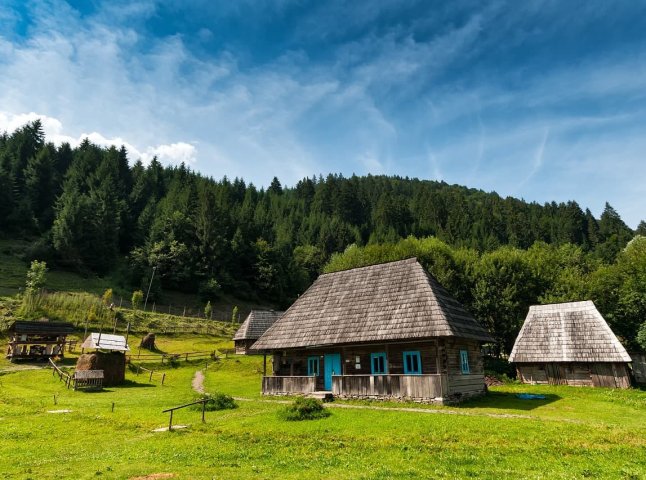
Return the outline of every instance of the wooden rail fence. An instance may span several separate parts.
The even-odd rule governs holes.
[[[172,429],[173,411],[184,408],[201,403],[202,405],[202,422],[205,423],[205,414],[206,404],[210,399],[202,399],[197,401],[186,404],[168,409],[162,411],[162,413],[170,413],[169,424],[168,430],[171,431]]]
[[[209,351],[201,351],[191,352],[175,353],[143,354],[139,353],[135,355],[133,354],[127,355],[127,361],[131,362],[133,359],[139,361],[155,361],[157,360],[164,364],[164,362],[170,362],[182,360],[186,361],[193,360],[197,360],[206,358],[210,358],[216,360],[220,358],[223,354],[215,350]],[[228,354],[228,351],[224,351],[225,359]]]
[[[73,380],[72,375],[64,371],[57,366],[50,357],[48,360],[53,369],[53,375],[58,374],[59,380],[65,383],[67,388],[69,389],[71,384]]]
[[[149,373],[149,382],[152,382],[153,376],[154,375],[161,375],[161,385],[164,385],[166,374],[165,372],[153,371],[155,370],[148,369],[139,365],[136,365],[132,364],[136,371],[136,375],[140,375],[142,371]]]

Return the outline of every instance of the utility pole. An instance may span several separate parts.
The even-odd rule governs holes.
[[[144,307],[144,311],[146,311],[146,307],[148,299],[152,284],[154,276],[156,270],[156,266],[154,266],[152,272],[149,287],[146,295]]]

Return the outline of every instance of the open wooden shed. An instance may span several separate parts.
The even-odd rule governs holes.
[[[21,360],[38,360],[58,356],[63,357],[65,344],[67,335],[73,333],[74,329],[73,324],[61,322],[37,321],[15,321],[10,326],[8,330],[9,336],[8,348],[6,357],[12,361]]]
[[[254,343],[264,334],[267,329],[273,325],[284,312],[283,311],[263,310],[252,310],[236,332],[233,338],[235,346],[235,350],[236,354],[242,354],[259,353],[249,350]]]
[[[584,386],[628,388],[630,384],[628,364],[632,360],[592,301],[568,303],[532,306],[517,338],[509,359],[516,367],[519,380],[525,383]]]
[[[481,343],[494,341],[487,332],[414,258],[321,275],[314,283],[251,348],[273,356],[273,375],[263,377],[262,392],[266,395],[305,394],[317,393],[345,398],[406,399],[422,402],[449,403],[485,393],[484,373]]]

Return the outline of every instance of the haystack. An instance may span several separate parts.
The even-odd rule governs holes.
[[[76,367],[76,371],[95,370],[104,370],[104,377],[103,386],[109,386],[117,385],[124,382],[125,378],[126,359],[124,354],[120,352],[100,352],[96,352],[87,354],[82,354],[78,359]]]
[[[140,347],[143,348],[153,351],[155,348],[155,340],[156,338],[154,333],[149,333],[141,340]]]

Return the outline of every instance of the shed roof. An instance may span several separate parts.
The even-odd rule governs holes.
[[[127,345],[125,337],[120,335],[107,334],[103,333],[91,333],[85,340],[81,346],[83,348],[94,348],[103,350],[120,351],[129,351],[129,346]]]
[[[18,334],[35,334],[58,335],[66,335],[71,333],[75,330],[73,324],[62,322],[38,321],[14,321],[10,326],[8,331],[13,333],[14,332]]]
[[[557,304],[531,306],[526,319],[514,344],[509,360],[518,363],[568,362],[630,362],[631,358],[612,331],[592,301],[582,301]]]
[[[321,275],[314,283],[254,345],[252,349],[265,350],[378,341],[391,341],[446,336],[467,338],[485,341],[493,340],[487,332],[421,265],[415,257],[405,260],[392,262]]]
[[[283,311],[263,310],[251,310],[251,311],[234,335],[233,340],[256,340],[262,336],[268,328],[276,322],[284,312]]]

